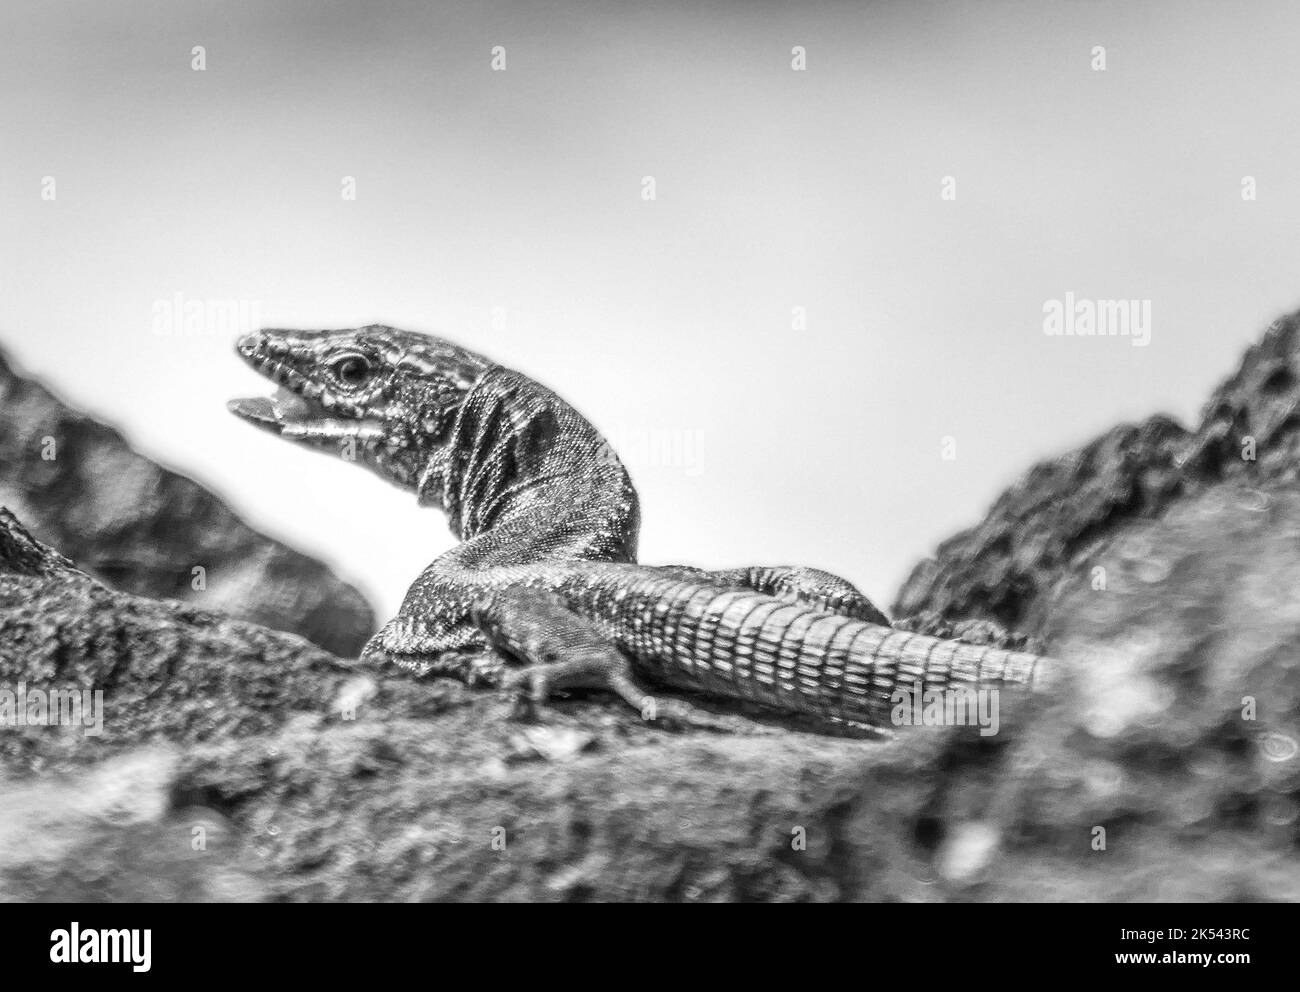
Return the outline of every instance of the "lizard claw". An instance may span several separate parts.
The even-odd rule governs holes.
[[[400,618],[388,622],[366,642],[360,654],[360,661],[378,667],[395,664],[422,677],[436,667],[436,658],[418,650],[411,650],[417,646],[411,642],[409,624],[400,624]]]
[[[472,687],[498,684],[506,659],[489,647],[469,645],[449,648],[433,637],[415,629],[415,625],[399,616],[386,624],[367,641],[360,654],[360,661],[377,666],[395,664],[420,676],[435,672],[455,678]]]
[[[502,674],[502,687],[520,693],[521,708],[531,714],[557,690],[581,688],[611,691],[649,721],[657,719],[661,712],[679,715],[680,707],[658,701],[639,687],[633,679],[630,662],[592,623],[569,609],[558,596],[535,590],[517,588],[482,597],[473,605],[471,616],[492,643],[531,664],[526,668]]]
[[[661,698],[644,690],[633,677],[631,663],[591,622],[569,610],[559,598],[536,590],[514,589],[479,600],[471,614],[493,643],[532,664],[525,668],[504,672],[500,683],[503,688],[517,693],[517,713],[531,719],[555,691],[576,688],[596,689],[611,692],[637,711],[644,722],[676,730],[694,729],[715,732],[737,732],[737,721],[718,718],[678,698]]]

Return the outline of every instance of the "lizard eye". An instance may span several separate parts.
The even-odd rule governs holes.
[[[362,385],[369,378],[371,370],[369,362],[363,357],[358,355],[349,355],[335,361],[332,366],[332,370],[337,380],[346,386],[355,387]]]

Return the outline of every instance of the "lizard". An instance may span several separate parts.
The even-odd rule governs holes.
[[[444,512],[459,544],[436,558],[411,585],[398,612],[364,646],[360,660],[502,687],[539,706],[558,690],[608,689],[650,719],[691,722],[691,703],[660,699],[643,684],[723,698],[751,709],[798,718],[822,733],[870,735],[886,725],[897,689],[1033,688],[1056,663],[1040,655],[899,630],[847,579],[818,569],[795,566],[751,566],[721,570],[637,563],[640,502],[627,470],[593,425],[548,387],[444,338],[377,325],[338,330],[263,329],[240,336],[235,350],[253,369],[279,385],[274,396],[231,400],[228,408],[239,417],[288,441],[357,462]]]

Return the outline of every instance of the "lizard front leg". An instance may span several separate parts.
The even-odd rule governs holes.
[[[731,722],[716,718],[679,699],[663,699],[642,688],[633,677],[631,660],[606,638],[597,625],[570,610],[560,597],[538,589],[515,587],[486,593],[477,598],[471,610],[471,619],[484,633],[490,645],[528,663],[528,667],[503,672],[500,681],[502,688],[526,691],[530,707],[540,706],[557,690],[581,688],[610,691],[640,713],[643,720],[663,722],[676,727],[726,731],[736,729]]]
[[[397,616],[386,623],[366,644],[359,658],[370,664],[395,664],[420,676],[433,674],[451,677],[470,685],[497,685],[508,661],[503,654],[492,647],[470,616],[472,604],[495,584],[506,585],[522,580],[525,576],[509,569],[479,570],[464,567],[463,558],[472,557],[485,539],[481,538],[459,545],[432,562],[409,587]]]
[[[467,609],[458,610],[442,609],[423,616],[408,613],[404,610],[371,637],[360,653],[360,660],[372,665],[395,664],[420,676],[434,674],[452,677],[468,685],[497,685],[507,662],[506,658],[487,643],[481,631],[471,623]]]

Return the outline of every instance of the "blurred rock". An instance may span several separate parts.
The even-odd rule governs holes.
[[[342,581],[325,565],[247,527],[216,495],[191,480],[159,466],[132,449],[118,432],[68,407],[39,384],[14,372],[0,353],[0,505],[8,505],[37,536],[77,562],[79,566],[116,588],[148,597],[185,600],[272,628],[297,633],[341,656],[355,656],[376,626],[372,609],[357,590]]]
[[[1116,427],[1094,441],[1059,458],[1037,464],[996,500],[981,523],[941,543],[934,557],[917,564],[898,594],[892,613],[902,627],[941,633],[943,624],[972,619],[989,619],[1039,644],[1048,626],[1050,600],[1058,583],[1094,569],[1099,548],[1129,521],[1157,519],[1172,507],[1229,479],[1261,487],[1296,480],[1300,469],[1300,311],[1272,323],[1261,341],[1247,351],[1237,372],[1217,389],[1205,406],[1200,426],[1191,433],[1166,416],[1154,416],[1139,424]]]
[[[154,600],[110,589],[34,539],[8,511],[0,507],[0,689],[15,692],[18,685],[104,691],[102,734],[86,735],[81,727],[0,727],[0,758],[10,770],[35,767],[57,754],[90,761],[127,747],[164,740],[177,744],[241,737],[288,725],[338,719],[382,705],[390,715],[415,707],[420,713],[435,712],[447,684],[415,683],[343,660],[292,634],[271,630],[172,600]]]
[[[168,748],[143,748],[109,759],[80,774],[37,779],[22,783],[0,782],[5,799],[0,811],[0,900],[80,902],[259,901],[265,896],[253,860],[239,850],[236,833],[222,815],[198,806],[174,809],[170,791],[175,780],[176,757]]]

